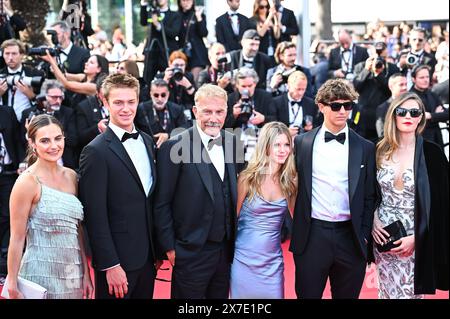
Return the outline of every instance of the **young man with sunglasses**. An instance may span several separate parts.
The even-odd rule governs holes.
[[[296,268],[295,285],[297,297],[302,299],[321,298],[328,279],[330,279],[332,299],[351,298],[358,298],[364,280],[367,256],[367,244],[371,233],[375,200],[375,148],[372,143],[364,139],[347,126],[347,119],[353,107],[353,102],[358,96],[351,85],[341,79],[334,79],[326,82],[319,90],[316,97],[316,103],[324,117],[323,125],[297,137],[295,141],[296,165],[298,172],[298,187],[301,191],[297,194],[290,249],[293,253]]]
[[[170,137],[170,133],[176,128],[183,127],[187,128],[187,123],[182,106],[169,101],[170,92],[168,83],[161,79],[156,79],[152,81],[150,91],[151,100],[141,103],[138,107],[135,122],[136,126],[140,129],[153,137],[157,148]]]

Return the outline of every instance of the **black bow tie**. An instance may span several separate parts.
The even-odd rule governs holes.
[[[301,101],[290,101],[290,105],[292,106],[296,105],[296,104],[300,106],[301,105]]]
[[[230,17],[236,16],[239,14],[235,13],[231,13],[230,15],[229,13]]]
[[[122,137],[121,141],[122,143],[129,139],[129,138],[136,139],[139,137],[139,132],[131,133],[125,132],[123,136]]]
[[[9,76],[21,75],[23,73],[21,71],[17,71],[19,72],[8,73],[8,77]]]
[[[326,143],[330,141],[335,140],[342,144],[344,144],[346,138],[346,134],[345,133],[341,133],[337,135],[335,135],[327,131],[325,133],[325,141]]]
[[[215,139],[210,139],[208,142],[208,150],[211,150],[212,149],[214,145],[216,145],[220,147],[222,146],[222,139],[223,138],[219,137]]]

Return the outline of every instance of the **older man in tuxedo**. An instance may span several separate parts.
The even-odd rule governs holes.
[[[216,85],[207,84],[201,87],[196,94],[193,111],[196,118],[194,126],[182,133],[175,136],[163,144],[158,153],[158,173],[160,180],[158,184],[154,214],[159,242],[173,267],[171,292],[172,298],[191,299],[202,299],[206,298],[221,299],[228,298],[231,262],[233,257],[233,248],[236,231],[237,173],[235,166],[237,159],[235,136],[222,130],[227,112],[227,93]]]

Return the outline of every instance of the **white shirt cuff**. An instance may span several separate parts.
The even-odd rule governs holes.
[[[118,264],[116,265],[102,270],[100,271],[107,271],[120,266],[120,264]]]

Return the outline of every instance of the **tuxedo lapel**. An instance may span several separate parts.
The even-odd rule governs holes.
[[[303,172],[305,189],[307,193],[307,197],[309,201],[309,206],[311,205],[312,193],[312,169],[313,151],[313,147],[316,136],[320,129],[319,127],[304,135],[303,144],[301,148],[300,160],[300,164],[303,169]]]
[[[349,129],[349,158],[348,162],[349,192],[349,199],[350,205],[354,196],[360,175],[362,162],[363,151],[362,146],[360,142],[357,138],[356,133]]]
[[[201,154],[201,161],[196,163],[195,164],[202,181],[208,192],[212,200],[214,203],[213,185],[209,167],[207,162],[204,161],[206,160],[211,163],[209,156],[202,142],[201,138],[197,129],[196,124],[192,129],[192,138],[190,147],[191,149],[191,153],[193,156],[193,152],[200,150]],[[200,143],[200,148],[194,147],[194,143]],[[205,155],[205,159],[203,155]]]
[[[225,131],[222,130],[221,133],[223,144],[222,142],[223,147],[225,163],[228,173],[231,190],[232,199],[235,206],[237,202],[237,190],[236,171],[234,163],[235,162],[233,158],[237,149],[234,145],[233,137],[230,134],[229,138],[225,138]]]
[[[120,159],[130,172],[143,191],[144,191],[143,186],[136,169],[134,166],[132,161],[121,142],[111,129],[108,127],[107,131],[105,132],[107,141],[109,142],[109,147],[117,156]]]
[[[148,195],[149,197],[152,193],[156,185],[156,172],[155,159],[153,151],[153,144],[150,137],[145,133],[141,131],[139,131],[139,132],[143,139],[145,145],[149,160],[151,169],[153,182],[150,190],[149,191]]]
[[[282,114],[281,120],[283,123],[287,123],[288,127],[290,123],[290,113],[289,108],[290,110],[289,100],[287,95],[286,93],[283,97],[282,106],[281,104],[282,109],[281,116]]]

